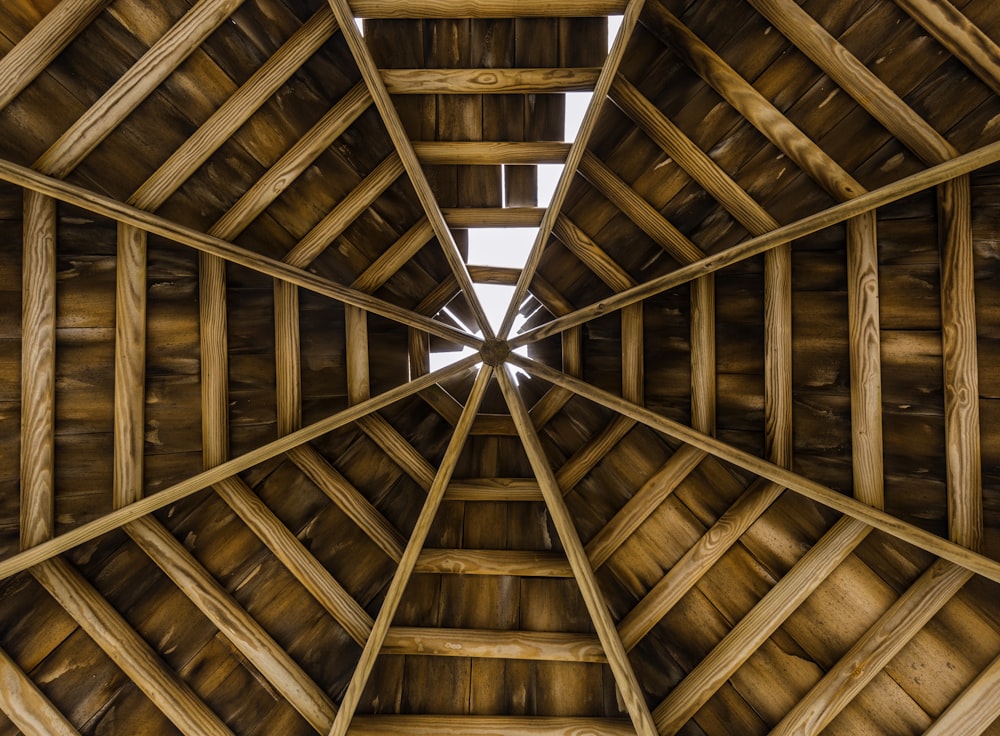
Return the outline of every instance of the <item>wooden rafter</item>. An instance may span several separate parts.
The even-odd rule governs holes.
[[[554,93],[593,90],[599,74],[599,67],[583,68],[499,68],[479,69],[383,69],[380,73],[388,91],[392,94],[519,94]]]
[[[572,577],[572,571],[564,555],[556,553],[515,550],[482,550],[425,548],[421,552],[413,572],[427,573],[479,575],[501,575],[527,577],[555,577],[559,578]]]
[[[499,733],[509,736],[565,736],[569,733],[599,733],[603,736],[633,736],[634,730],[628,720],[586,717],[502,716],[409,716],[360,716],[352,723],[351,736],[384,736],[387,732],[406,736],[493,736]]]
[[[547,211],[543,208],[533,207],[497,207],[493,208],[481,207],[459,207],[455,208],[445,208],[441,211],[449,227],[460,228],[485,227],[538,227]]]
[[[460,501],[543,501],[536,479],[530,478],[513,478],[491,477],[489,478],[468,478],[453,480],[446,492],[445,499]]]
[[[457,2],[451,0],[352,0],[350,7],[355,17],[362,18],[498,18],[541,17],[577,17],[621,14],[625,4],[623,0],[463,0]]]
[[[20,731],[28,736],[78,736],[78,732],[73,725],[38,688],[34,683],[9,656],[6,652],[0,650],[0,709]]]
[[[925,736],[948,736],[959,733],[977,736],[985,731],[1000,715],[1000,658],[997,658],[964,690],[925,732]]]
[[[452,164],[475,165],[563,163],[571,144],[556,142],[529,142],[483,141],[457,142],[449,141],[414,141],[413,146],[418,158],[425,164]]]
[[[557,632],[511,631],[494,630],[394,627],[389,630],[383,645],[383,654],[446,656],[551,661],[605,663],[606,659],[597,636]]]

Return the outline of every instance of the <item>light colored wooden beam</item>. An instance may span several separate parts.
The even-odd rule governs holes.
[[[897,4],[934,37],[950,52],[996,93],[1000,95],[1000,46],[973,23],[952,4],[944,0],[895,0]]]
[[[391,459],[425,490],[429,490],[433,482],[435,471],[434,467],[387,421],[379,413],[373,413],[359,420],[357,425],[389,455]]]
[[[565,215],[560,215],[553,225],[553,235],[612,290],[618,292],[636,286],[636,281],[578,226]]]
[[[389,630],[383,645],[383,653],[403,655],[451,656],[542,661],[605,663],[606,659],[597,636],[582,634],[505,630],[459,629],[394,627]]]
[[[563,163],[571,144],[556,142],[522,142],[488,141],[455,142],[449,141],[413,141],[413,147],[422,164],[447,164],[480,165],[525,164]]]
[[[537,227],[540,223],[545,212],[545,208],[526,207],[494,208],[459,207],[461,208],[446,208],[442,211],[448,226],[454,228],[499,227]]]
[[[143,471],[145,428],[144,421],[146,334],[146,237],[144,232],[129,225],[119,223],[117,229],[117,269],[116,280],[114,453],[113,506],[118,508],[139,499],[143,492]]]
[[[121,670],[161,711],[185,736],[233,736],[226,726],[174,671],[169,670],[161,658],[87,581],[67,563],[60,559],[52,559],[33,568],[32,573],[40,583]]]
[[[793,412],[792,369],[792,308],[791,259],[790,244],[784,244],[764,253],[764,337],[765,421],[765,449],[768,460],[784,467],[791,467],[793,444],[792,424]]]
[[[4,108],[46,68],[80,32],[94,20],[110,0],[62,0],[9,51],[0,61],[0,111]]]
[[[645,379],[644,362],[644,328],[643,305],[639,303],[621,310],[621,322],[622,396],[635,403],[643,404]]]
[[[276,409],[277,429],[279,436],[300,429],[302,418],[301,373],[300,331],[298,288],[281,280],[275,280],[273,286],[275,326]]]
[[[606,603],[563,498],[559,484],[550,466],[540,440],[532,424],[526,407],[506,371],[506,366],[497,371],[498,381],[545,499],[546,506],[560,539],[618,688],[619,693],[631,718],[634,727],[638,736],[656,736],[656,730],[644,696],[615,627]]]
[[[445,500],[464,501],[543,501],[536,479],[530,478],[498,478],[465,479],[453,480],[446,491]]]
[[[412,574],[445,492],[465,444],[474,419],[493,373],[493,368],[483,364],[474,382],[468,401],[456,426],[439,466],[437,475],[421,510],[375,621],[374,626],[343,697],[340,709],[330,731],[330,736],[345,736],[350,728],[352,719],[398,607],[407,584]]]
[[[423,247],[433,236],[433,231],[427,218],[422,218],[385,251],[360,274],[351,285],[352,288],[368,293],[373,293],[384,284],[404,265],[420,251]]]
[[[620,413],[674,438],[704,450],[714,456],[763,477],[837,511],[860,520],[893,536],[995,581],[1000,583],[1000,563],[857,501],[830,488],[683,425],[593,386],[512,352],[507,362],[518,366],[538,377],[571,390],[580,396]]]
[[[23,550],[48,540],[54,534],[54,488],[55,454],[54,435],[56,384],[55,369],[56,331],[56,206],[54,199],[26,190],[23,204],[22,335],[20,458],[20,544]]]
[[[870,527],[854,519],[842,518],[824,537],[820,539],[726,636],[670,693],[653,712],[660,734],[675,734],[758,649],[801,604],[847,557],[871,531]]]
[[[419,555],[414,572],[425,573],[477,575],[503,575],[525,577],[548,577],[561,578],[572,577],[572,571],[564,555],[555,553],[513,550],[430,549],[426,547]]]
[[[575,452],[555,473],[555,479],[561,490],[562,495],[568,494],[632,429],[635,425],[634,421],[621,417],[615,417],[604,428],[601,432],[594,436]]]
[[[949,536],[954,541],[977,551],[981,546],[983,534],[982,460],[980,450],[979,392],[970,180],[965,175],[942,185],[938,192],[938,212],[941,237],[941,297],[943,369],[944,383],[946,460]]]
[[[986,731],[1000,715],[1000,657],[998,657],[960,694],[925,732],[923,736],[978,736]]]
[[[715,279],[712,273],[691,282],[690,354],[691,366],[691,420],[693,428],[714,435],[716,424],[717,373],[715,319]]]
[[[35,169],[57,177],[65,177],[193,52],[244,0],[201,0],[172,27],[126,72],[65,132],[50,146],[34,164]]]
[[[798,703],[771,732],[773,736],[789,736],[793,734],[818,734],[863,689],[963,586],[971,576],[970,572],[956,565],[938,559],[881,617]]]
[[[315,729],[321,733],[329,728],[336,713],[336,707],[329,697],[218,582],[164,526],[151,516],[131,522],[124,528],[131,538],[261,674]]]
[[[480,359],[474,355],[463,359],[450,366],[418,378],[377,396],[366,402],[351,407],[275,440],[241,456],[212,467],[194,476],[101,517],[0,561],[0,580],[20,572],[177,501],[233,475],[295,448],[397,401],[418,393],[429,386],[465,371]]]
[[[489,284],[514,285],[520,273],[520,269],[511,267],[487,266],[469,265],[469,271],[474,283],[479,284]]]
[[[495,736],[500,733],[506,736],[586,736],[590,734],[600,734],[604,736],[634,736],[634,730],[628,720],[586,717],[492,716],[417,716],[406,715],[402,716],[358,716],[351,725],[351,736],[383,736],[388,733],[399,734],[403,736]]]
[[[365,311],[346,304],[345,309],[346,352],[347,393],[349,402],[358,403],[370,398],[370,390],[367,315]]]
[[[623,0],[403,0],[352,0],[350,5],[355,17],[362,18],[484,18],[554,17],[583,17],[621,14],[624,7]]]
[[[4,651],[0,650],[0,709],[25,736],[80,736],[73,725],[38,688],[34,683]]]
[[[523,94],[558,93],[593,90],[600,71],[597,67],[583,68],[504,68],[438,69],[384,69],[380,72],[389,94]]]
[[[228,339],[226,301],[226,265],[224,260],[210,253],[199,253],[199,309],[203,463],[205,468],[211,468],[229,459],[228,382]]]

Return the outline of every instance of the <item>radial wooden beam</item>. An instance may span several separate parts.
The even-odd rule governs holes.
[[[472,355],[438,371],[417,378],[407,383],[273,441],[239,457],[227,461],[129,505],[0,561],[0,580],[33,566],[188,496],[213,484],[297,447],[406,397],[418,393],[429,386],[465,371],[480,360],[479,355]]]
[[[414,572],[425,573],[479,575],[499,575],[525,577],[552,577],[561,578],[572,577],[572,571],[564,555],[555,553],[515,550],[485,550],[424,548],[420,553]]]
[[[208,707],[173,671],[169,670],[161,658],[144,640],[79,573],[63,560],[53,558],[35,567],[31,572],[53,597],[121,670],[161,711],[185,736],[232,736],[231,731]]]
[[[111,0],[62,0],[9,51],[0,61],[0,111],[4,108],[46,68],[80,32],[90,24]]]
[[[641,736],[656,736],[656,730],[643,693],[628,658],[596,579],[562,496],[561,490],[524,404],[505,368],[497,372],[498,381],[544,497],[550,515],[566,554],[602,647],[605,653],[620,694],[637,733]]]
[[[571,633],[503,630],[392,627],[386,637],[382,648],[385,654],[462,657],[572,662],[605,663],[606,659],[597,636]]]
[[[970,571],[939,559],[879,619],[841,659],[798,703],[771,732],[773,736],[789,736],[793,734],[818,734],[863,689],[963,586],[971,576]]]
[[[1000,95],[1000,46],[973,23],[952,4],[944,0],[894,0],[897,4],[943,45],[950,52],[996,93]]]
[[[625,0],[419,0],[352,0],[350,8],[356,18],[505,18],[536,17],[583,17],[621,14]]]
[[[833,206],[767,233],[752,238],[620,293],[581,308],[511,338],[509,344],[516,347],[545,338],[631,304],[649,298],[695,278],[741,261],[841,222],[1000,160],[1000,143],[993,143]],[[0,176],[6,178],[4,167],[0,165]]]
[[[55,455],[54,433],[56,386],[55,364],[56,330],[56,202],[48,197],[26,190],[23,207],[22,325],[20,462],[20,544],[22,549],[34,546],[50,538],[54,532],[54,489]]]
[[[414,141],[413,145],[417,156],[423,164],[448,164],[483,165],[563,163],[570,148],[569,143],[551,142],[523,142],[489,141],[455,142],[449,141]]]
[[[80,736],[73,725],[38,688],[35,684],[5,652],[0,649],[0,711],[6,715],[17,729],[26,736]]]
[[[414,526],[413,530],[385,596],[369,637],[342,700],[340,709],[330,731],[330,736],[345,736],[351,726],[352,719],[405,590],[460,456],[473,421],[494,370],[489,365],[483,365],[474,383],[468,400],[440,463],[436,477]]]
[[[351,736],[383,736],[388,733],[399,734],[403,736],[495,736],[500,733],[506,736],[583,736],[587,734],[600,734],[604,736],[634,736],[635,732],[628,720],[587,717],[500,716],[439,716],[404,715],[400,716],[358,716],[352,725]]]
[[[774,482],[841,513],[858,519],[895,537],[1000,583],[1000,563],[900,520],[882,511],[863,504],[832,489],[683,425],[586,383],[512,352],[509,361],[539,378],[564,387],[587,399],[620,413],[676,439],[704,450],[714,456]]]
[[[1000,715],[1000,657],[998,657],[960,694],[925,732],[923,736],[952,736],[959,733],[965,736],[978,736],[986,731]]]
[[[35,169],[59,177],[66,176],[192,53],[227,19],[243,0],[201,0],[172,27],[126,72],[66,131],[50,146],[34,164]]]
[[[653,712],[659,734],[675,734],[760,647],[801,604],[848,556],[866,537],[872,528],[859,521],[844,517],[820,539],[695,668],[676,686]]]
[[[320,733],[329,728],[336,713],[336,706],[329,697],[218,582],[156,518],[147,517],[128,524],[125,529],[131,538],[274,688],[283,697]]]
[[[558,68],[516,68],[426,69],[384,69],[379,72],[389,94],[524,94],[557,93],[593,90],[601,68],[596,67],[580,68]]]
[[[494,336],[492,328],[475,291],[464,260],[442,213],[404,127],[365,42],[354,22],[354,14],[361,11],[355,6],[353,13],[346,0],[329,0],[347,43],[403,165],[454,275],[471,309],[477,325],[486,339]],[[454,13],[457,9],[448,2],[447,6]],[[382,6],[381,0],[375,6]]]

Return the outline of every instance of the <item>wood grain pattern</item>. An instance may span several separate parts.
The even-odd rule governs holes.
[[[433,231],[428,220],[424,218],[415,224],[392,245],[387,249],[360,274],[350,286],[356,290],[373,293],[422,249],[433,236]]]
[[[459,208],[445,208],[441,211],[449,227],[456,228],[489,227],[538,227],[545,212],[544,208],[524,207],[499,208],[461,207]]]
[[[357,425],[374,441],[422,488],[427,490],[431,487],[435,473],[434,467],[407,441],[405,437],[378,413],[373,413],[359,420]]]
[[[425,548],[419,555],[414,572],[423,573],[478,575],[506,575],[528,577],[553,577],[557,578],[572,577],[572,572],[565,557],[562,554],[519,550],[490,550]]]
[[[621,311],[622,335],[622,396],[639,405],[644,403],[645,366],[644,359],[644,328],[643,305],[639,303],[626,308]],[[714,339],[712,339],[712,350],[714,355]]]
[[[275,377],[277,430],[279,434],[286,434],[301,427],[302,417],[302,405],[299,296],[297,286],[276,279],[273,286],[275,325]]]
[[[555,632],[467,629],[433,629],[409,627],[394,627],[389,630],[383,645],[383,653],[396,654],[549,661],[605,663],[606,659],[597,636]]]
[[[226,299],[226,265],[223,259],[208,253],[199,253],[199,307],[202,419],[202,449],[204,466],[208,469],[229,459],[228,342]]]
[[[429,69],[383,69],[380,73],[388,91],[392,94],[404,95],[413,94],[527,94],[584,91],[593,89],[599,74],[599,68],[552,68]]]
[[[1000,658],[993,661],[950,705],[925,732],[924,736],[950,736],[954,734],[966,734],[970,736],[977,736],[988,729],[1000,715]]]
[[[556,471],[555,476],[556,482],[562,490],[562,495],[568,494],[635,426],[634,422],[626,418],[616,417],[609,422],[605,427],[582,446]]]
[[[382,736],[387,733],[397,733],[409,736],[633,736],[634,730],[628,720],[578,717],[446,716],[408,716],[359,716],[354,720],[350,732],[351,736]]]
[[[347,390],[348,400],[354,404],[370,398],[369,360],[367,318],[367,313],[355,307],[345,305]]]
[[[4,651],[0,650],[0,709],[25,736],[78,736],[78,732],[71,722],[62,714],[13,660]]]
[[[514,478],[492,477],[490,478],[467,478],[453,480],[446,491],[445,500],[468,501],[541,501],[542,497],[537,482],[532,478]]]
[[[578,226],[564,214],[556,219],[553,228],[553,234],[596,275],[614,291],[623,291],[636,285],[636,281]]]
[[[764,256],[764,349],[765,417],[765,451],[769,460],[784,467],[791,467],[793,444],[792,303],[792,269],[790,244],[784,244],[766,252]]]
[[[569,143],[548,142],[473,141],[469,142],[443,141],[414,141],[413,146],[418,158],[425,164],[454,164],[477,165],[560,163],[564,161],[570,147]]]
[[[714,434],[716,425],[717,381],[715,314],[715,275],[709,274],[691,282],[691,306],[690,329],[691,353],[691,421],[694,428],[705,433]]]
[[[516,0],[504,2],[493,0],[352,0],[351,9],[357,18],[484,18],[553,17],[581,17],[620,14],[624,7],[624,0]]]

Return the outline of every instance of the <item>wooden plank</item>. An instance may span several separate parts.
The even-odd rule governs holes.
[[[347,392],[348,401],[352,403],[358,403],[370,398],[369,357],[368,345],[367,312],[346,304],[345,310]]]
[[[469,265],[469,271],[474,283],[479,284],[491,284],[514,285],[520,273],[520,269],[509,267]]]
[[[226,304],[226,265],[222,259],[207,253],[199,253],[199,305],[202,423],[202,447],[204,468],[210,468],[224,462],[229,458],[228,385],[228,338]]]
[[[1000,658],[997,658],[961,693],[925,732],[924,736],[952,736],[957,733],[966,736],[978,736],[986,731],[1000,715]]]
[[[351,285],[352,288],[369,293],[373,293],[384,284],[401,268],[420,251],[433,236],[433,231],[427,218],[423,218],[415,224],[363,271]]]
[[[493,373],[493,368],[484,364],[480,369],[465,407],[438,468],[438,472],[419,515],[393,578],[389,586],[369,637],[341,702],[341,706],[330,732],[330,736],[344,736],[350,728],[352,719],[405,590],[461,453],[473,421]]]
[[[644,332],[643,303],[628,306],[621,311],[622,396],[635,403],[643,404],[645,379],[644,360]],[[711,334],[711,349],[713,357],[710,363],[714,364],[714,319]],[[714,390],[712,396],[712,403],[714,408]]]
[[[215,484],[214,489],[226,504],[233,509],[254,533],[360,646],[366,641],[373,623],[371,618],[340,584],[256,494],[238,477],[232,477]]]
[[[621,417],[616,417],[599,433],[593,437],[575,452],[559,469],[555,474],[556,482],[562,490],[562,495],[568,494],[635,426],[635,422]]]
[[[1000,95],[1000,46],[974,24],[951,3],[944,0],[894,0],[898,5],[996,93]]]
[[[569,148],[569,143],[548,142],[473,141],[414,141],[413,145],[418,158],[425,164],[453,164],[476,165],[563,163]]]
[[[714,275],[710,274],[691,282],[691,316],[690,320],[691,362],[691,421],[694,428],[708,434],[714,434],[716,422],[716,380],[715,283]]]
[[[583,17],[621,14],[624,7],[624,0],[506,0],[378,0],[352,0],[351,6],[354,16],[360,18],[507,18],[530,17]]]
[[[446,491],[445,500],[456,501],[484,501],[488,502],[501,501],[542,501],[541,492],[536,481],[532,478],[497,478],[463,479],[453,480]]]
[[[812,688],[772,731],[772,736],[787,736],[791,734],[817,734],[863,689],[963,586],[973,573],[953,564],[940,560],[932,565],[879,619],[821,680]]]
[[[224,22],[243,0],[201,0],[166,33],[86,111],[81,117],[50,146],[34,164],[35,169],[57,177],[65,177],[193,52]]]
[[[395,463],[424,489],[427,490],[431,487],[435,473],[434,467],[387,421],[377,412],[358,420],[358,426],[386,452]]]
[[[978,551],[982,543],[983,522],[982,460],[980,450],[979,396],[974,261],[972,236],[970,182],[967,175],[942,185],[938,192],[938,212],[941,237],[941,306],[945,415],[946,471],[948,502],[949,538],[958,543]]]
[[[33,682],[4,651],[0,650],[0,709],[25,736],[78,736],[78,731],[38,688]]]
[[[1000,563],[900,520],[882,511],[863,504],[832,489],[683,425],[593,386],[512,352],[509,361],[539,378],[564,387],[584,397],[666,434],[680,441],[702,449],[718,458],[761,476],[837,511],[855,518],[926,551],[955,563],[996,582],[1000,582]]]
[[[392,654],[442,656],[549,661],[605,663],[606,659],[597,636],[572,633],[501,630],[394,627],[389,630],[383,645],[383,653]]]
[[[578,68],[553,68],[430,69],[384,69],[380,72],[384,83],[391,94],[528,94],[588,91],[594,88],[600,69],[596,67]]]
[[[481,575],[505,575],[527,577],[546,577],[563,578],[572,576],[572,572],[564,554],[517,550],[430,549],[426,547],[419,555],[414,572],[426,573]]]
[[[52,537],[54,530],[54,475],[55,461],[54,438],[56,385],[55,367],[56,325],[56,208],[54,199],[25,190],[23,209],[22,337],[20,459],[20,544],[22,549],[31,547]]]
[[[164,714],[181,732],[190,736],[208,735],[232,736],[231,731],[176,674],[168,669],[160,657],[86,580],[67,563],[59,559],[52,559],[33,567],[32,574],[129,678]]]
[[[80,32],[92,22],[110,0],[62,0],[0,60],[0,111],[4,108],[46,68]]]
[[[129,199],[129,203],[154,212],[224,143],[335,33],[337,26],[331,10],[324,4],[224,102],[142,185]]]
[[[222,480],[311,441],[333,430],[351,423],[363,416],[423,390],[429,386],[465,371],[480,359],[473,355],[435,372],[415,378],[408,383],[385,392],[366,402],[351,407],[275,440],[241,456],[222,463],[129,505],[0,561],[0,580],[31,567],[177,501]]]
[[[117,229],[114,404],[114,467],[113,504],[117,509],[139,499],[142,495],[145,436],[144,412],[145,396],[146,330],[146,237],[144,232],[127,224],[119,223]]]
[[[276,409],[277,429],[279,436],[300,429],[302,418],[302,405],[299,303],[297,287],[276,279],[273,283],[275,327]]]
[[[565,215],[561,215],[554,223],[552,232],[555,237],[596,275],[614,291],[623,291],[636,285],[636,281],[578,226]]]
[[[847,267],[851,377],[851,419],[854,496],[864,503],[884,509],[881,373],[877,237],[875,212],[869,212],[847,221]]]
[[[320,733],[329,729],[337,712],[334,702],[235,600],[164,526],[151,516],[134,521],[124,528],[127,533],[195,605],[297,711]]]
[[[586,545],[585,551],[592,567],[596,570],[600,568],[642,523],[649,517],[706,456],[704,452],[683,444],[635,493],[628,501]]]
[[[396,733],[408,736],[495,736],[500,733],[506,736],[589,736],[596,733],[605,736],[633,736],[634,730],[628,720],[586,717],[444,716],[405,715],[401,716],[359,716],[355,718],[349,733],[353,736],[383,736],[387,733]]]
[[[606,603],[563,498],[560,486],[553,472],[527,410],[510,377],[504,368],[497,372],[498,381],[545,499],[546,506],[560,539],[618,687],[636,732],[642,736],[656,736],[656,730],[644,696],[615,627]]]
[[[790,244],[785,244],[765,252],[764,296],[765,400],[765,448],[768,459],[778,465],[791,468],[793,444],[792,421],[793,416],[792,331],[792,276]]]
[[[828,533],[823,536],[694,669],[676,686],[654,711],[657,727],[661,733],[676,733],[763,644],[798,607],[847,557],[866,537],[871,528],[854,519],[842,518]]]
[[[537,227],[540,223],[545,212],[544,208],[523,207],[497,208],[460,207],[462,208],[444,208],[442,212],[449,227],[458,228],[491,227]]]

